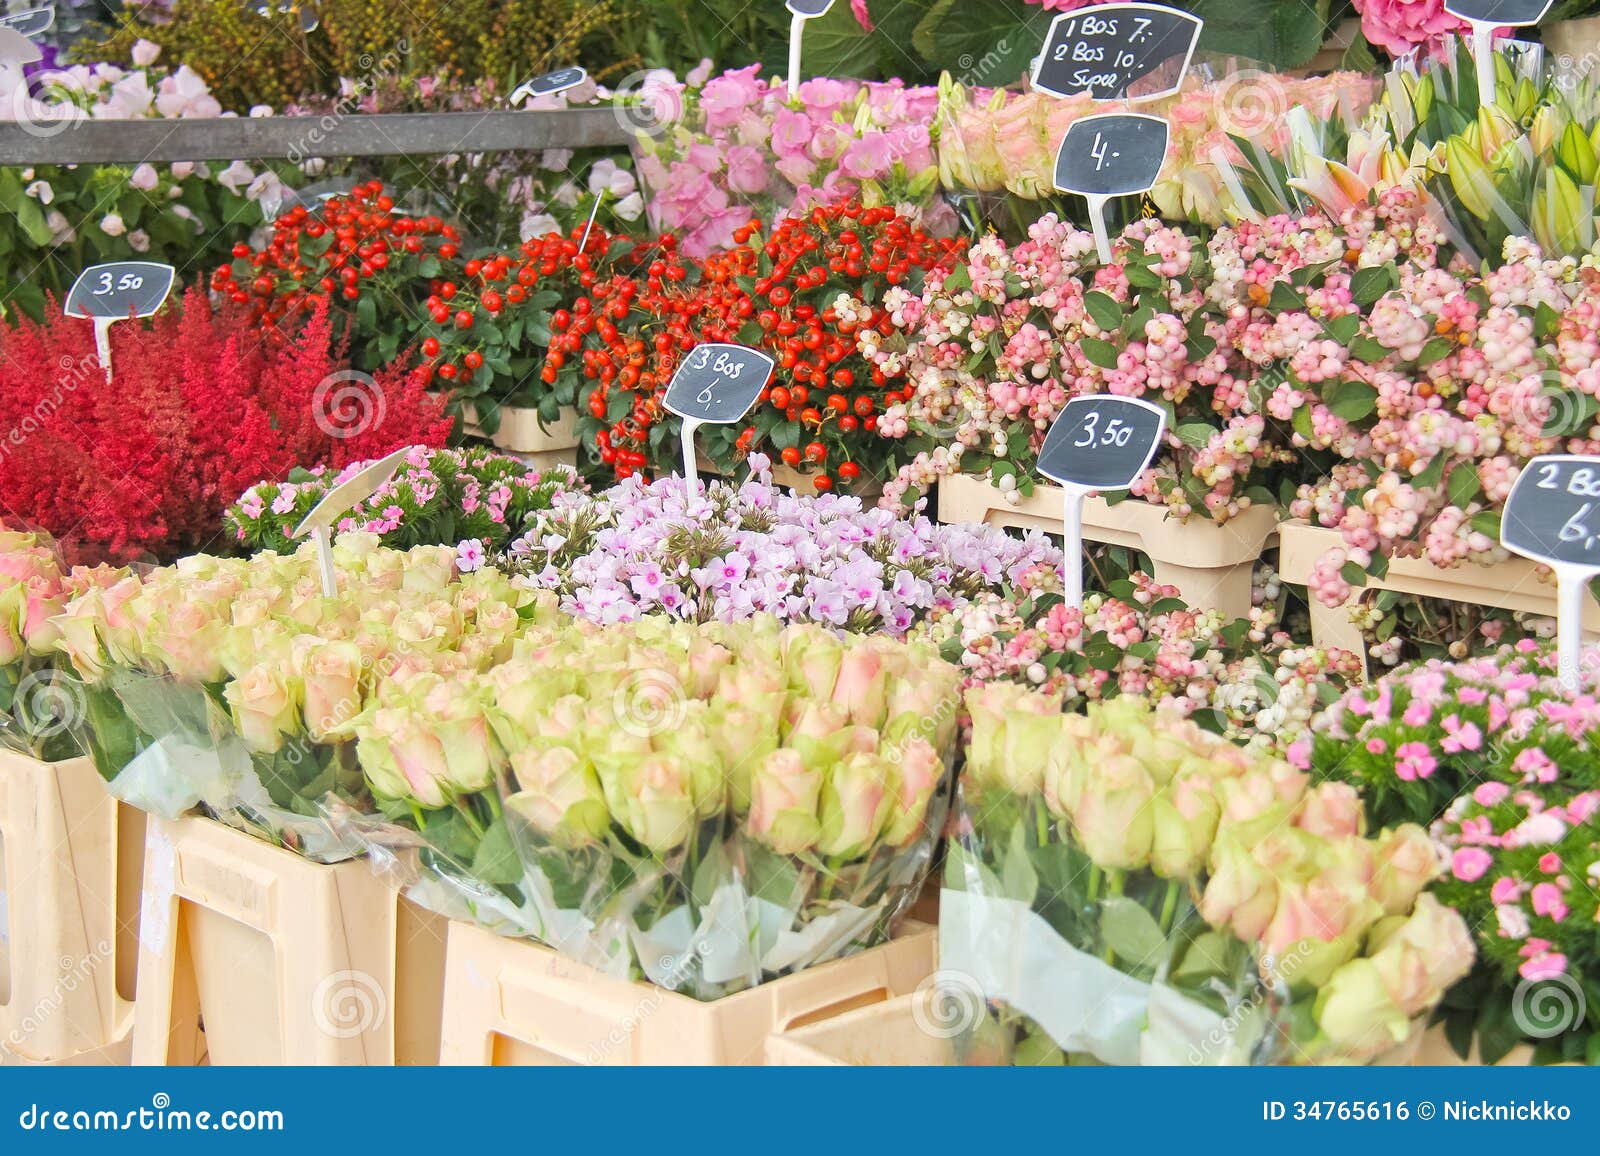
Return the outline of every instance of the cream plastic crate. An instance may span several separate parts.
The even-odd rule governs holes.
[[[133,990],[137,958],[138,876],[142,851],[142,815],[115,802],[88,758],[47,763],[13,752],[0,752],[0,941],[0,1063],[97,1065],[126,1063],[133,1016]]]
[[[520,458],[534,468],[543,470],[560,465],[577,466],[581,441],[577,429],[578,415],[576,410],[564,410],[560,418],[547,428],[541,426],[538,410],[532,408],[503,406],[499,409],[500,426],[493,435],[485,435],[477,428],[475,411],[469,405],[464,412],[468,433],[488,438],[497,448]]]
[[[647,984],[610,977],[532,942],[501,938],[468,924],[451,922],[441,1062],[450,1065],[489,1066],[588,1064],[629,1065],[757,1065],[763,1063],[766,1040],[774,1034],[913,991],[934,970],[937,946],[936,929],[908,921],[891,943],[814,967],[708,1004]]]
[[[1552,581],[1540,579],[1538,564],[1520,557],[1492,565],[1464,565],[1444,570],[1423,559],[1392,559],[1384,578],[1368,578],[1366,586],[1354,588],[1349,604],[1328,608],[1313,596],[1309,599],[1313,641],[1317,646],[1342,648],[1366,657],[1361,630],[1350,621],[1351,610],[1363,592],[1385,590],[1552,616],[1556,615],[1556,588]],[[1343,543],[1338,531],[1291,520],[1279,526],[1279,571],[1282,582],[1306,584],[1319,557]],[[1600,604],[1586,599],[1583,624],[1586,638],[1600,637]]]
[[[1168,518],[1164,508],[1132,498],[1110,506],[1103,498],[1091,497],[1084,502],[1083,535],[1087,540],[1139,550],[1151,558],[1154,578],[1177,588],[1183,600],[1195,610],[1219,610],[1228,618],[1242,617],[1250,610],[1252,572],[1264,549],[1271,543],[1277,523],[1276,508],[1256,505],[1223,525],[1197,517],[1184,522]],[[980,477],[958,475],[939,480],[937,491],[939,521],[949,524],[975,523],[1061,534],[1064,494],[1060,487],[1039,482],[1032,493],[1013,506],[999,489]]]
[[[133,1063],[144,1065],[351,1065],[432,1064],[437,1061],[446,921],[409,903],[362,861],[320,865],[201,816],[170,821],[151,818],[146,848],[138,996],[133,1037]]]
[[[827,1021],[791,1029],[767,1039],[766,1062],[773,1066],[953,1066],[956,1062],[951,1033],[937,1028],[922,1011],[928,1001],[927,992],[921,992],[856,1010]]]

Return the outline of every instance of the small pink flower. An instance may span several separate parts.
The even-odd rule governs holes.
[[[1561,860],[1558,854],[1554,852],[1548,852],[1540,858],[1538,865],[1540,871],[1547,874],[1555,874],[1561,870]]]
[[[1565,919],[1569,910],[1564,901],[1560,888],[1550,882],[1541,882],[1533,887],[1531,895],[1533,909],[1536,915],[1546,916],[1558,923]]]
[[[1427,744],[1420,742],[1410,742],[1401,745],[1395,752],[1397,760],[1395,770],[1398,777],[1405,781],[1429,778],[1437,767],[1437,760],[1433,757]]]
[[[1286,760],[1297,769],[1306,770],[1310,767],[1310,753],[1311,745],[1309,739],[1301,739],[1289,745],[1285,753]]]
[[[1464,847],[1455,851],[1451,863],[1452,872],[1458,880],[1465,882],[1474,882],[1481,878],[1493,864],[1493,858],[1488,852],[1476,847]]]
[[[1380,755],[1386,752],[1387,748],[1387,742],[1380,738],[1372,738],[1367,741],[1366,746],[1367,751],[1374,755]]]
[[[1474,801],[1486,808],[1493,807],[1510,795],[1510,788],[1504,784],[1497,782],[1487,782],[1476,788],[1473,794]]]
[[[1519,969],[1519,973],[1525,980],[1536,981],[1553,979],[1566,973],[1567,961],[1566,955],[1559,953],[1549,953],[1527,960]]]
[[[1462,721],[1457,715],[1451,715],[1443,720],[1443,726],[1448,735],[1441,742],[1441,747],[1445,752],[1454,754],[1464,751],[1474,751],[1480,749],[1482,737],[1481,732],[1475,724]]]
[[[1492,885],[1490,894],[1491,900],[1496,906],[1514,903],[1520,899],[1524,887],[1511,876],[1501,876]]]
[[[1414,699],[1408,706],[1401,719],[1405,725],[1412,727],[1421,727],[1428,723],[1432,716],[1432,708],[1427,702]]]

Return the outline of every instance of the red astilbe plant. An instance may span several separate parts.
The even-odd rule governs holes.
[[[39,324],[25,318],[0,326],[0,515],[49,530],[72,561],[167,560],[204,547],[219,533],[221,510],[246,487],[264,478],[281,479],[297,466],[342,466],[410,444],[443,446],[452,425],[417,373],[391,368],[370,376],[349,370],[325,306],[315,308],[290,344],[268,343],[238,310],[213,311],[201,290],[191,290],[180,307],[170,307],[150,322],[122,321],[110,331],[115,381],[107,382],[89,321],[66,318],[53,301]]]

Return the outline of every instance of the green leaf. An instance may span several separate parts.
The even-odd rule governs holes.
[[[1275,3],[1271,0],[1192,0],[1181,6],[1205,21],[1199,42],[1199,50],[1218,53],[1228,57],[1243,57],[1277,69],[1296,68],[1305,64],[1321,49],[1326,33],[1325,9],[1309,9],[1303,5]]]
[[[1482,490],[1477,470],[1466,463],[1461,463],[1450,474],[1447,490],[1450,503],[1463,508],[1477,496]]]
[[[947,69],[965,84],[999,88],[1020,79],[1027,71],[1034,56],[1040,52],[1053,14],[1043,9],[1006,0],[939,0],[917,26],[912,43],[934,69]]]
[[[1210,424],[1203,422],[1189,422],[1178,426],[1174,432],[1179,439],[1185,444],[1198,449],[1203,448],[1208,444],[1212,436],[1216,432]]]
[[[1104,900],[1100,906],[1100,941],[1115,953],[1125,964],[1152,966],[1159,958],[1165,946],[1165,938],[1154,916],[1141,904],[1130,898],[1119,896]]]
[[[1352,358],[1369,363],[1377,363],[1390,356],[1392,351],[1376,340],[1367,336],[1359,336],[1348,343]]]
[[[1457,344],[1447,338],[1436,336],[1425,343],[1416,360],[1416,364],[1420,367],[1425,367],[1434,363],[1449,355],[1458,348]]]
[[[1340,573],[1345,582],[1356,587],[1365,587],[1367,580],[1367,571],[1356,562],[1351,561],[1344,564],[1341,568]]]
[[[1084,296],[1084,303],[1086,310],[1099,328],[1107,332],[1117,331],[1121,326],[1124,316],[1121,306],[1109,295],[1099,291],[1091,291]]]
[[[1484,511],[1473,515],[1468,521],[1469,526],[1476,532],[1481,533],[1497,542],[1501,539],[1501,516],[1500,512]]]
[[[1383,265],[1363,268],[1357,270],[1351,277],[1351,291],[1353,299],[1365,309],[1369,307],[1392,289],[1398,286],[1398,274],[1392,262]]]
[[[1295,432],[1309,440],[1314,436],[1314,428],[1312,416],[1312,408],[1308,405],[1302,405],[1294,411],[1291,420],[1291,425]]]
[[[1001,873],[1001,882],[1005,897],[1031,905],[1038,890],[1038,877],[1032,865],[1027,840],[1026,823],[1018,822],[1012,828],[1007,850]]]
[[[1101,339],[1084,337],[1079,339],[1079,348],[1087,359],[1093,364],[1101,368],[1110,370],[1117,368],[1118,354],[1116,348],[1109,342]]]
[[[1357,314],[1352,313],[1335,318],[1325,323],[1324,328],[1331,338],[1341,345],[1349,346],[1358,334],[1362,318]]]
[[[1327,400],[1328,409],[1337,416],[1349,421],[1359,421],[1374,412],[1376,407],[1377,391],[1371,386],[1359,381],[1348,380],[1340,382],[1334,389]]]
[[[846,5],[836,4],[827,14],[807,21],[804,38],[804,66],[808,75],[873,79],[877,74],[877,46],[869,40],[869,35]]]
[[[494,885],[511,885],[521,881],[524,873],[523,865],[518,855],[507,824],[503,816],[498,818],[487,828],[472,858],[471,872],[475,877]]]
[[[1269,307],[1277,313],[1303,311],[1307,305],[1305,297],[1287,281],[1279,281],[1274,283],[1269,300]]]

